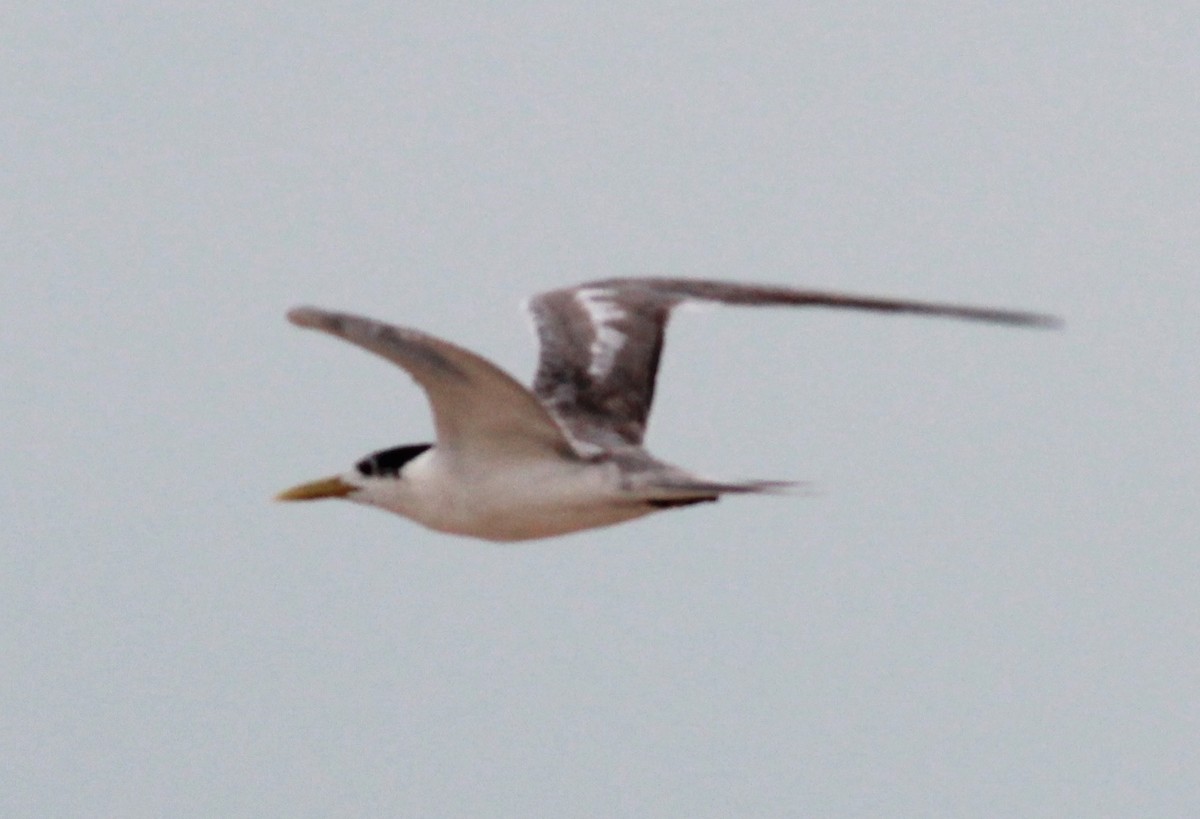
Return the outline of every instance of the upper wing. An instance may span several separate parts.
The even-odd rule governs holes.
[[[528,301],[542,350],[533,390],[575,437],[604,446],[641,443],[651,406],[665,328],[672,308],[691,300],[750,306],[784,305],[817,306],[939,316],[1022,326],[1051,327],[1060,323],[1053,317],[1032,313],[777,287],[685,279],[650,278],[604,280],[542,293]]]
[[[426,392],[431,405],[439,449],[446,451],[548,454],[562,455],[572,451],[569,443],[544,406],[524,386],[486,359],[455,345],[416,330],[392,326],[366,318],[302,306],[289,311],[286,317],[294,324],[332,334],[379,355],[403,368]]]

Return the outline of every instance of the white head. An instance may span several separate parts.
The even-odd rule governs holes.
[[[403,495],[403,487],[409,464],[432,448],[431,443],[399,446],[373,453],[360,460],[350,472],[292,487],[277,496],[277,500],[292,501],[312,500],[328,498],[342,498],[359,503],[394,508],[398,495]]]

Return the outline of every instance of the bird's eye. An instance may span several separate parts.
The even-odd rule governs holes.
[[[376,470],[375,461],[373,457],[369,457],[362,460],[356,464],[356,469],[361,475],[369,477],[374,475]]]

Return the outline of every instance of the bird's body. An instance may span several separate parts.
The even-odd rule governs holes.
[[[302,307],[289,312],[291,322],[333,334],[380,355],[405,369],[429,395],[438,442],[383,450],[359,461],[353,472],[293,488],[279,496],[286,501],[338,497],[387,509],[434,530],[496,541],[514,541],[546,537],[628,521],[662,509],[717,500],[723,494],[777,492],[792,484],[776,481],[712,481],[657,459],[642,446],[666,324],[672,308],[693,300],[748,305],[817,305],[894,312],[911,312],[1022,325],[1049,325],[1054,320],[1034,314],[770,287],[683,279],[616,279],[542,293],[529,302],[543,351],[532,392],[479,355],[426,334],[347,314]]]
[[[521,456],[477,462],[455,458],[433,449],[414,460],[395,492],[374,502],[434,530],[498,541],[515,541],[546,537],[623,522],[654,512],[655,506],[623,489],[619,468],[611,460],[572,457],[534,458]]]

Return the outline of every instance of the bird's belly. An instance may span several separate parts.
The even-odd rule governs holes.
[[[403,513],[431,529],[496,541],[516,541],[548,537],[627,521],[651,513],[653,507],[621,493],[617,487],[616,474],[606,467],[588,464],[556,462],[536,462],[508,466],[503,469],[480,474],[460,473],[441,487],[430,485],[431,494],[417,514],[408,509]]]

